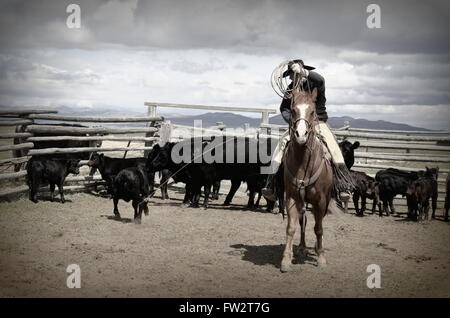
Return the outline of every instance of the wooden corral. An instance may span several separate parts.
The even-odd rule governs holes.
[[[125,156],[131,151],[146,155],[155,142],[177,141],[191,135],[196,128],[190,126],[176,125],[157,115],[157,108],[164,107],[249,112],[261,113],[261,123],[259,127],[250,127],[248,123],[239,131],[227,129],[226,125],[220,122],[211,127],[200,129],[203,135],[226,135],[230,134],[258,138],[262,136],[279,137],[288,126],[269,124],[269,115],[275,113],[274,109],[177,104],[168,103],[146,102],[148,116],[134,117],[59,116],[55,110],[35,109],[18,109],[0,110],[0,117],[9,118],[0,122],[2,129],[0,136],[0,155],[1,182],[0,199],[22,193],[26,193],[28,189],[25,182],[26,172],[23,167],[31,155],[94,152],[119,152]],[[361,145],[355,152],[355,164],[353,169],[366,172],[373,177],[378,170],[392,167],[407,170],[422,170],[427,167],[439,167],[439,184],[438,215],[440,215],[445,195],[444,190],[445,177],[450,171],[450,131],[418,131],[384,130],[353,128],[348,125],[333,130],[338,140],[347,139],[352,142],[359,141]],[[92,177],[83,175],[77,176],[69,176],[66,181],[68,191],[77,191],[88,190],[102,185],[101,177],[97,174]],[[92,142],[91,147],[77,148],[58,148],[34,149],[33,142],[49,140],[75,140]],[[84,127],[60,126],[54,123],[95,123],[97,124]],[[26,151],[26,156],[5,156],[5,154],[17,150]],[[145,127],[125,127],[123,123],[138,123],[145,123]],[[47,132],[58,133],[58,136],[38,137],[33,135]],[[97,123],[121,123],[121,127],[102,126]],[[402,198],[396,198],[396,205],[406,207],[406,201]],[[22,163],[22,169],[15,172],[11,167]],[[128,142],[127,146],[116,144],[119,142]],[[16,126],[15,132],[5,129]],[[102,142],[110,143],[99,148]],[[88,162],[84,160],[79,164],[84,165]],[[142,143],[142,145],[131,145],[131,143]],[[16,142],[7,144],[15,138]],[[45,124],[51,120],[52,125]]]

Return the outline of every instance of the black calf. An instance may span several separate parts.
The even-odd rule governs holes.
[[[108,193],[112,194],[110,188],[111,190],[112,185],[111,183],[112,177],[116,176],[121,170],[132,167],[138,167],[145,171],[146,158],[128,158],[124,159],[120,158],[114,158],[108,157],[103,154],[94,154],[88,162],[88,166],[94,168],[90,172],[95,172],[96,167],[99,171],[103,179],[107,182]],[[154,181],[154,173],[149,173],[147,174],[150,190],[153,191]]]
[[[59,192],[61,197],[61,203],[65,203],[65,200],[63,190],[63,185],[66,178],[69,173],[78,174],[79,170],[78,166],[80,159],[58,159],[47,157],[40,157],[34,156],[28,161],[27,168],[28,183],[29,189],[29,199],[37,204],[37,193],[40,184],[47,183],[50,185],[51,199],[53,202],[54,198],[55,185],[58,185]]]
[[[120,214],[117,206],[120,198],[128,203],[132,199],[132,205],[134,209],[134,221],[137,225],[141,223],[142,210],[148,216],[148,209],[147,202],[143,201],[150,194],[149,181],[146,173],[140,168],[134,167],[124,169],[118,173],[115,177],[111,177],[111,184],[112,186],[111,191],[113,196],[114,206],[114,213],[116,217],[120,219]]]
[[[353,193],[353,200],[357,216],[363,216],[366,208],[366,202],[367,198],[374,200],[373,202],[372,213],[374,213],[377,205],[378,191],[378,182],[374,181],[376,180],[363,172],[356,171],[350,170],[355,186]],[[361,197],[361,209],[359,209],[359,200]]]

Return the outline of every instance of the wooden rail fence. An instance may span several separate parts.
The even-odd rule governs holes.
[[[145,102],[148,116],[132,117],[59,116],[55,110],[38,109],[18,110],[14,109],[0,110],[0,117],[12,119],[0,121],[0,126],[9,127],[17,126],[16,132],[0,133],[0,139],[19,139],[24,141],[13,145],[0,145],[0,152],[23,150],[26,155],[0,159],[0,168],[10,165],[24,163],[33,155],[91,152],[130,151],[144,151],[145,156],[157,140],[162,143],[183,139],[192,134],[194,127],[173,124],[157,114],[157,110],[162,107],[189,109],[201,109],[219,111],[256,112],[261,114],[261,123],[259,127],[251,127],[247,123],[239,133],[227,131],[227,126],[220,122],[215,125],[201,130],[204,135],[225,135],[229,134],[253,137],[272,137],[277,138],[287,129],[287,125],[274,125],[269,123],[269,115],[275,113],[275,109],[177,104],[171,103]],[[353,128],[348,123],[343,127],[332,129],[339,140],[360,141],[360,146],[355,153],[355,164],[353,169],[365,172],[373,176],[378,170],[392,167],[409,171],[422,170],[427,167],[439,167],[439,204],[441,209],[444,196],[444,181],[450,170],[450,131],[417,131]],[[91,147],[34,149],[34,142],[58,140],[86,141],[93,142]],[[77,127],[52,125],[36,123],[36,120],[58,122],[105,123],[146,123],[146,127],[121,127],[99,126]],[[82,190],[83,186],[91,188],[101,183],[100,177],[96,174],[94,177],[82,176],[71,176],[66,179],[68,183],[81,182],[84,184],[71,186],[74,191]],[[6,171],[0,174],[0,181],[22,179],[27,175],[24,170],[14,172]],[[128,141],[128,146],[98,147],[94,144],[104,141]],[[15,189],[7,189],[0,191],[0,197],[20,192],[27,192],[23,185]],[[407,206],[404,198],[396,198],[396,205]],[[36,136],[36,134],[49,133],[58,133],[58,136]],[[143,142],[145,146],[130,146],[130,142]],[[80,164],[87,164],[84,159]],[[182,131],[181,135],[176,133]]]

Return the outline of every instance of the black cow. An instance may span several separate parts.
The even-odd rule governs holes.
[[[344,141],[339,142],[339,146],[344,159],[346,165],[349,170],[354,164],[354,150],[358,148],[360,145],[359,141],[352,143],[347,140],[342,140]]]
[[[433,220],[435,218],[435,214],[437,207],[438,189],[438,185],[437,181],[438,179],[439,167],[434,168],[430,168],[426,167],[426,170],[424,170],[418,171],[418,174],[419,178],[424,177],[433,179],[437,182],[431,182],[432,188],[432,193],[431,197],[432,205],[432,216]]]
[[[431,168],[426,167],[426,171],[418,171],[419,178],[417,180],[411,181],[408,187],[406,195],[407,195],[408,215],[411,219],[417,220],[419,215],[419,219],[423,220],[424,218],[428,219],[429,204],[429,200],[432,199],[432,218],[435,218],[435,213],[437,201],[437,194],[438,188],[437,179],[439,168]]]
[[[134,221],[137,225],[141,223],[142,210],[148,216],[148,208],[147,203],[145,200],[150,194],[149,182],[147,174],[141,167],[132,167],[121,170],[116,176],[111,176],[111,189],[114,205],[114,210],[113,212],[116,218],[120,219],[120,214],[118,208],[118,201],[121,199],[127,202],[132,201],[132,205],[134,209]]]
[[[158,171],[164,169],[168,169],[173,173],[180,174],[184,180],[179,180],[186,183],[186,193],[184,202],[195,195],[194,206],[199,196],[199,190],[203,185],[205,188],[205,199],[209,194],[211,185],[215,182],[222,180],[231,180],[232,185],[230,191],[225,200],[224,205],[230,204],[233,197],[243,180],[253,182],[251,178],[257,178],[260,174],[260,169],[262,165],[260,162],[253,163],[249,163],[249,147],[238,149],[243,151],[240,163],[237,163],[238,144],[236,137],[231,136],[224,140],[215,140],[215,137],[208,141],[197,141],[192,138],[182,141],[187,148],[191,145],[191,154],[195,153],[195,145],[201,143],[202,148],[197,150],[197,152],[210,152],[212,156],[216,156],[216,152],[221,151],[223,157],[218,153],[216,159],[213,163],[208,163],[203,160],[196,162],[186,162],[174,163],[171,157],[173,148],[176,143],[167,143],[164,147],[155,146],[149,156],[154,156],[154,160],[148,160],[148,167],[149,171]],[[234,155],[232,162],[228,162],[226,144],[230,144],[232,148]],[[247,145],[251,142],[249,138],[243,138],[240,145]],[[178,144],[177,148],[181,149],[183,144]],[[249,207],[252,201],[249,197]],[[214,149],[212,145],[218,145]],[[207,149],[210,144],[212,148]]]
[[[107,181],[107,191],[111,194],[112,179],[110,178],[115,176],[122,170],[128,168],[135,167],[139,167],[145,172],[146,158],[114,158],[108,157],[103,154],[93,154],[91,158],[87,164],[92,168],[91,173],[95,172],[95,168],[99,170],[103,180]],[[148,173],[148,179],[150,191],[153,191],[154,182],[154,173]]]
[[[379,183],[373,178],[369,176],[363,172],[350,170],[355,186],[353,193],[353,200],[357,216],[363,216],[366,208],[366,202],[367,198],[372,199],[373,201],[372,213],[374,213],[378,202]],[[359,200],[361,197],[361,209],[359,209]]]
[[[63,185],[66,178],[69,173],[77,174],[79,173],[79,169],[78,165],[80,160],[76,159],[57,159],[45,156],[34,156],[28,161],[27,168],[27,175],[28,177],[27,181],[29,188],[29,199],[37,204],[37,194],[40,184],[49,183],[51,195],[51,201],[55,200],[54,199],[55,184],[58,187],[61,199],[61,203],[65,203],[65,200],[63,190]]]
[[[271,153],[271,146],[277,144],[274,139],[272,144],[270,139],[265,139],[261,138],[257,141],[253,139],[245,137],[238,137],[228,136],[223,138],[223,142],[221,142],[221,148],[217,148],[212,151],[213,156],[218,150],[223,154],[222,162],[214,163],[217,170],[217,180],[231,180],[231,188],[224,201],[224,205],[230,205],[235,194],[242,182],[247,182],[250,193],[247,208],[254,209],[254,197],[258,190],[257,185],[261,178],[265,178],[265,176],[261,177],[261,167],[269,164],[262,161],[260,157],[261,146],[266,143],[267,153]],[[231,162],[227,161],[227,151],[231,150],[226,147],[232,144],[232,152],[235,156]],[[237,155],[238,151],[243,151],[240,159]],[[214,138],[222,138],[214,136],[211,142],[214,142]],[[246,148],[239,148],[244,145]],[[253,154],[254,158],[250,159]]]
[[[175,182],[182,182],[186,184],[186,191],[183,203],[191,202],[193,207],[198,207],[201,189],[203,185],[205,194],[204,207],[207,208],[211,187],[216,179],[215,167],[211,164],[188,162],[175,163],[172,158],[172,149],[178,143],[168,142],[162,148],[160,145],[156,144],[148,155],[146,169],[151,172],[161,171],[166,169],[170,172],[170,176],[168,175],[165,177],[172,177]],[[206,144],[205,142],[199,142],[200,147],[204,148]],[[165,180],[160,182],[165,182]]]
[[[387,169],[378,171],[375,178],[379,183],[379,195],[380,199],[383,204],[383,209],[382,211],[380,207],[379,213],[381,217],[383,210],[389,216],[388,205],[389,205],[391,215],[396,212],[393,204],[393,200],[396,195],[400,194],[404,197],[407,193],[408,185],[413,181],[418,180],[418,173],[413,171],[413,172],[404,171],[392,168]]]

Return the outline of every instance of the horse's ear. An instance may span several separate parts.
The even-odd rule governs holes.
[[[312,91],[312,100],[315,102],[317,98],[317,88],[315,87]]]

